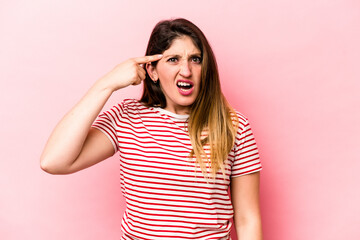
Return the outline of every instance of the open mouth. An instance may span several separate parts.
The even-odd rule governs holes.
[[[190,90],[193,86],[193,84],[189,82],[178,81],[177,83],[177,87],[181,89],[187,91],[185,90]]]
[[[179,93],[185,96],[188,95],[189,95],[193,92],[194,88],[194,86],[193,82],[192,82],[188,80],[178,80],[176,83]]]

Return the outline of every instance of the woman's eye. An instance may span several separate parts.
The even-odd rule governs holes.
[[[171,62],[177,62],[177,58],[173,57],[174,58],[170,58],[166,61]]]
[[[201,63],[201,58],[199,57],[194,57],[193,56],[192,61],[196,63]]]

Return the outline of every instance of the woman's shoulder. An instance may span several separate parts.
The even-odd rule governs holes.
[[[120,112],[124,113],[128,112],[135,113],[135,112],[137,113],[150,110],[149,109],[149,107],[145,106],[143,103],[136,99],[130,98],[128,98],[124,99],[118,104],[112,107],[115,109]]]
[[[249,122],[248,118],[242,113],[235,109],[233,109],[233,111],[231,113],[231,117],[234,124],[238,130],[238,134],[240,131],[240,133],[250,125]]]
[[[124,99],[120,102],[112,107],[115,108],[119,108],[119,107],[123,109],[126,108],[143,108],[145,107],[139,100],[131,98],[126,98]]]
[[[236,110],[235,111],[236,115],[240,123],[241,122],[242,124],[246,124],[248,122],[248,118],[242,113]]]
[[[139,101],[139,100],[132,98],[126,98],[122,100],[120,104],[122,104],[124,106],[135,106],[142,105]]]
[[[230,111],[230,114],[233,121],[235,120],[241,124],[246,124],[248,122],[248,118],[241,112],[236,109],[232,108]]]

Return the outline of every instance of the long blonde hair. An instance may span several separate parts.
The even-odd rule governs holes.
[[[161,21],[154,27],[147,46],[146,55],[161,54],[170,47],[174,39],[178,38],[185,35],[191,37],[195,45],[200,49],[202,57],[202,68],[200,88],[199,94],[195,101],[192,105],[189,117],[188,128],[190,138],[193,149],[190,154],[191,159],[195,156],[196,162],[200,167],[205,177],[208,178],[208,165],[211,169],[210,173],[214,179],[219,169],[225,174],[225,168],[224,163],[234,144],[237,128],[237,115],[228,103],[222,93],[216,61],[214,54],[205,36],[199,28],[191,22],[185,19],[178,19]],[[140,101],[149,106],[155,106],[166,107],[166,99],[160,87],[159,81],[155,84],[147,73],[144,82],[143,94]],[[209,159],[204,149],[207,144],[210,149],[210,157]],[[155,67],[157,62],[152,63]]]

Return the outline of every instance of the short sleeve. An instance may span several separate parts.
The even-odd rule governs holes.
[[[236,177],[260,171],[262,167],[259,156],[258,148],[248,120],[243,117],[239,117],[239,127],[235,142],[234,151],[234,161],[232,167],[231,173],[231,177]]]
[[[97,129],[104,133],[107,136],[111,142],[116,153],[118,150],[118,143],[116,131],[117,121],[118,123],[120,119],[123,111],[123,103],[118,105],[114,106],[109,110],[104,112],[99,115],[93,124],[92,127]]]

